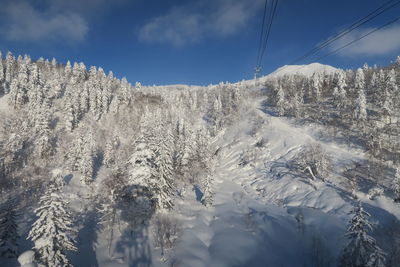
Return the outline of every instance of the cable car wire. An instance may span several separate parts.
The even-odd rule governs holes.
[[[364,17],[355,22],[338,33],[331,37],[329,39],[318,45],[300,57],[291,62],[290,65],[296,64],[296,63],[309,57],[315,54],[319,51],[347,34],[363,25],[371,20],[376,17],[392,8],[399,4],[400,4],[400,1],[398,1],[394,2],[394,0],[390,0],[379,7]]]

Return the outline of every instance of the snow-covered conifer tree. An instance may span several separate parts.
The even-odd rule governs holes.
[[[382,70],[384,69],[380,69],[377,76],[377,89],[383,90],[381,89],[384,88],[386,83],[386,75],[384,71]]]
[[[279,116],[283,116],[285,112],[285,104],[286,106],[285,95],[283,89],[281,85],[279,85],[278,88],[276,98],[276,103],[278,114]]]
[[[8,88],[10,85],[14,77],[15,58],[14,57],[11,52],[7,52],[5,63],[5,82],[6,84],[5,89],[5,93],[8,93]]]
[[[129,160],[130,170],[130,174],[129,183],[133,185],[139,185],[148,188],[157,199],[156,203],[157,209],[169,209],[172,207],[171,194],[172,180],[171,173],[172,163],[169,163],[170,152],[166,145],[163,144],[158,142],[157,133],[161,133],[159,128],[156,134],[156,128],[159,127],[158,114],[150,114],[147,112],[142,116],[141,125],[141,133],[135,144],[135,149]]]
[[[51,181],[45,193],[40,199],[39,204],[40,206],[34,211],[38,218],[33,225],[28,237],[30,239],[34,242],[34,249],[41,264],[45,266],[72,266],[69,261],[66,255],[66,251],[77,251],[73,237],[76,231],[71,227],[72,223],[72,217],[68,209],[67,203],[62,195],[62,190],[64,185],[64,181],[62,175],[58,173]]]
[[[379,85],[379,81],[378,76],[375,71],[374,73],[373,71],[368,87],[372,93],[373,96],[376,97],[379,95],[379,90],[378,92]]]
[[[203,189],[203,196],[201,200],[202,204],[206,206],[212,206],[212,205],[214,201],[214,193],[212,189],[213,182],[213,178],[210,172],[208,171],[206,174],[202,187]]]
[[[121,96],[117,95],[115,95],[112,99],[111,104],[110,102],[110,106],[109,108],[112,113],[113,114],[115,115],[119,113],[119,110],[122,102],[121,100]]]
[[[69,81],[71,77],[72,73],[72,67],[70,61],[68,60],[65,66],[64,71],[64,84],[67,84]]]
[[[101,104],[103,108],[103,112],[106,113],[109,111],[109,107],[111,102],[111,94],[113,82],[113,74],[111,71],[108,76],[106,78],[104,82],[105,84],[102,92],[101,99]]]
[[[39,108],[47,97],[48,97],[47,92],[45,92],[45,84],[42,79],[42,76],[38,67],[36,64],[33,64],[30,69],[29,94],[28,92],[29,102],[29,109],[33,112]]]
[[[303,96],[301,92],[296,92],[292,99],[291,98],[293,113],[294,117],[299,118],[302,112]]]
[[[356,102],[356,107],[354,111],[354,118],[361,121],[365,121],[367,119],[366,100],[364,89],[360,88],[359,91],[359,95]]]
[[[336,106],[340,108],[344,108],[346,105],[347,96],[346,95],[346,91],[345,89],[347,86],[344,72],[340,71],[336,73],[336,85],[334,89],[333,95],[334,99],[336,102]]]
[[[81,112],[84,113],[88,112],[90,109],[90,84],[87,80],[86,82],[84,82],[80,96],[80,104]]]
[[[28,73],[28,66],[25,61],[21,60],[17,77],[15,77],[11,83],[10,88],[9,104],[13,106],[15,108],[20,108],[26,103],[28,99],[27,98],[28,92],[27,92],[29,80]]]
[[[104,151],[103,161],[106,167],[111,168],[113,164],[114,164],[116,160],[115,156],[115,150],[119,147],[120,143],[120,141],[118,135],[115,135],[114,137],[108,140],[107,140]]]
[[[81,174],[81,182],[87,185],[89,185],[93,180],[93,157],[94,143],[93,136],[90,132],[85,136],[83,144],[83,146],[81,149],[81,157],[79,168],[79,170]]]
[[[359,68],[358,68],[355,75],[355,79],[354,84],[356,91],[356,92],[360,90],[365,88],[365,80],[364,73],[363,69]]]
[[[99,120],[102,116],[105,111],[105,107],[104,104],[108,105],[108,99],[105,98],[107,97],[103,97],[104,91],[107,84],[106,80],[106,76],[103,69],[99,68],[97,72],[97,80],[96,87],[95,89],[97,94],[96,101],[97,101],[96,105],[97,109],[95,115],[96,120]]]
[[[36,142],[36,149],[40,158],[48,158],[52,153],[54,149],[50,139],[50,126],[49,128],[50,120],[50,110],[49,106],[44,108],[40,108],[42,109],[38,112],[38,116],[36,120],[35,129],[38,135]]]
[[[78,171],[80,168],[82,157],[82,153],[85,141],[85,137],[83,134],[79,134],[78,137],[73,140],[74,146],[70,147],[67,151],[66,159],[67,158],[68,159],[68,163],[70,167],[73,171]]]
[[[173,138],[171,130],[169,126],[165,125],[161,130],[160,134],[159,147],[157,151],[156,163],[159,179],[157,187],[158,192],[154,192],[158,198],[158,207],[164,209],[170,210],[173,206],[173,202],[172,197],[175,193],[175,189],[173,173],[173,159],[172,161],[173,153]]]
[[[349,223],[346,235],[350,240],[344,249],[341,257],[340,266],[347,267],[358,267],[373,266],[377,267],[383,265],[373,265],[384,260],[384,255],[382,251],[377,244],[375,239],[371,237],[367,232],[372,231],[372,226],[368,219],[370,216],[370,214],[363,210],[361,203],[362,202],[358,202],[357,206],[352,209],[351,213],[353,216]]]
[[[70,100],[68,100],[67,99],[65,108],[64,113],[65,126],[67,130],[71,132],[74,130],[76,122],[75,117],[75,111],[72,104]]]
[[[108,140],[106,143],[105,147],[103,160],[104,164],[107,168],[110,168],[114,162],[115,161],[114,156],[114,149],[112,140]]]
[[[391,69],[387,75],[386,82],[385,86],[387,90],[392,93],[394,93],[398,91],[398,85],[396,81],[396,74],[394,70],[393,68],[392,71]]]
[[[346,85],[347,87],[346,81],[346,77],[344,73],[343,72],[339,72],[338,76],[338,80],[337,85],[339,89],[339,106],[342,108],[346,106],[347,100]]]
[[[57,61],[53,56],[51,63],[52,70],[55,71],[57,67]]]
[[[322,85],[322,79],[321,74],[316,72],[316,73],[313,74],[311,78],[311,84],[313,96],[315,101],[319,102],[321,98],[322,92],[321,93]]]
[[[15,202],[13,201],[8,201],[0,211],[0,256],[10,258],[16,258],[18,254],[18,247],[17,240],[19,236],[18,231],[17,216]]]
[[[380,99],[379,102],[379,107],[381,108],[381,112],[380,112],[384,119],[385,120],[390,120],[393,113],[393,98],[391,92],[387,89],[389,88],[384,88]]]
[[[143,186],[148,187],[157,181],[157,171],[155,162],[156,158],[156,155],[153,148],[148,143],[144,135],[141,135],[135,142],[134,146],[134,150],[129,160],[130,167],[129,180],[129,184],[135,184]]]
[[[141,83],[137,81],[135,84],[135,88],[138,92],[142,87]]]
[[[130,85],[125,77],[124,76],[121,80],[121,84],[120,85],[122,97],[122,102],[127,105],[131,102],[131,96]]]
[[[173,167],[174,173],[179,174],[183,174],[183,171],[186,169],[191,148],[190,147],[189,137],[190,135],[189,131],[186,127],[185,121],[181,118],[177,118],[173,132],[174,137],[173,154],[172,158],[173,162]]]

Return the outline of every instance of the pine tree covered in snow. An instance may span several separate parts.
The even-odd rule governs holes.
[[[136,141],[134,145],[134,150],[130,157],[129,161],[130,169],[130,173],[129,184],[136,184],[149,187],[153,184],[157,182],[157,171],[155,162],[156,158],[156,154],[144,136],[140,136]]]
[[[67,251],[77,251],[73,237],[75,230],[71,227],[72,223],[72,219],[71,215],[67,209],[67,203],[62,195],[62,190],[64,185],[64,181],[62,175],[58,173],[51,181],[45,193],[40,199],[39,204],[40,206],[34,211],[38,218],[33,225],[28,237],[30,239],[34,242],[34,249],[41,264],[48,266],[72,266],[69,261],[66,255]]]
[[[170,127],[162,122],[162,117],[157,112],[151,116],[143,116],[141,124],[142,132],[134,145],[135,149],[131,156],[129,161],[130,169],[130,183],[148,187],[157,198],[157,209],[163,209],[170,210],[173,206],[172,196],[174,195],[175,191],[173,172],[173,149],[174,139]]]
[[[14,73],[15,63],[15,59],[12,53],[11,52],[7,52],[5,63],[5,93],[8,93],[8,89],[13,79]]]
[[[204,180],[202,188],[203,188],[203,196],[201,200],[202,204],[206,206],[212,206],[212,205],[214,201],[214,197],[215,193],[214,193],[212,188],[213,182],[213,178],[211,174],[212,173],[206,173],[206,176]]]
[[[321,74],[322,73],[315,73],[313,74],[310,81],[311,85],[313,100],[317,102],[319,102],[321,98],[322,94],[322,82],[323,82]]]
[[[45,89],[45,84],[42,78],[42,75],[39,69],[36,64],[31,65],[30,73],[29,90],[28,94],[29,100],[29,109],[33,111],[34,110],[39,108],[45,100],[48,97],[44,91]]]
[[[377,73],[375,71],[372,75],[369,86],[372,91],[373,89],[373,92],[376,92],[376,88],[379,86],[379,82]]]
[[[114,137],[107,140],[104,151],[104,156],[103,161],[105,166],[109,168],[111,168],[116,161],[116,151],[118,148],[120,144],[120,141],[118,135],[114,135]]]
[[[27,101],[28,93],[27,89],[28,89],[29,80],[28,73],[28,67],[27,62],[23,61],[22,61],[20,65],[17,77],[13,79],[10,88],[9,104],[15,108],[21,108]]]
[[[299,118],[301,113],[301,109],[303,102],[303,96],[299,93],[294,93],[296,94],[292,97],[290,105],[291,105],[292,115],[297,118]]]
[[[41,108],[38,112],[35,126],[37,134],[38,135],[36,141],[36,147],[37,153],[40,158],[48,158],[54,152],[54,148],[52,143],[51,142],[50,115],[51,117],[50,110],[50,109],[46,104],[45,107]]]
[[[366,100],[365,94],[363,89],[361,88],[358,93],[359,94],[357,99],[356,102],[356,106],[354,112],[354,119],[356,119],[360,121],[364,121],[367,119]]]
[[[346,91],[345,89],[347,85],[346,82],[344,73],[341,71],[336,73],[336,85],[333,92],[333,96],[337,107],[342,108],[346,106]]]
[[[93,136],[90,132],[84,137],[81,149],[81,153],[79,166],[79,170],[81,174],[81,182],[87,185],[89,185],[93,180],[93,169],[94,165],[93,158],[94,143]]]
[[[174,142],[173,147],[174,145],[172,160],[174,173],[182,175],[187,168],[188,161],[190,150],[190,144],[189,140],[190,132],[186,127],[186,122],[182,119],[178,118],[175,124],[174,131],[173,130],[174,136]]]
[[[18,254],[18,248],[17,239],[19,238],[18,231],[17,216],[15,202],[13,201],[8,201],[0,211],[0,255],[3,257],[12,258],[16,258]]]
[[[170,210],[173,208],[173,202],[172,197],[175,193],[175,189],[173,171],[173,163],[172,159],[173,153],[173,138],[171,130],[166,124],[163,128],[164,130],[160,133],[160,137],[163,137],[159,141],[159,148],[157,152],[156,162],[159,180],[156,187],[158,192],[154,192],[158,197],[158,207],[162,207],[163,209]]]
[[[377,244],[375,239],[370,236],[368,232],[372,231],[372,226],[368,219],[371,215],[362,209],[361,202],[358,202],[357,206],[352,209],[351,213],[353,216],[349,223],[346,235],[350,240],[344,249],[341,256],[340,266],[345,267],[360,267],[371,266],[378,267],[384,266],[383,262],[385,261],[384,254]]]
[[[384,88],[383,92],[382,93],[381,99],[379,103],[380,103],[381,112],[384,119],[387,120],[388,117],[390,121],[390,116],[392,115],[393,111],[393,98],[391,92],[387,89],[389,88]]]
[[[72,132],[74,129],[76,125],[75,113],[72,102],[70,101],[68,99],[65,107],[64,114],[65,128],[68,130],[66,131]]]
[[[359,68],[358,68],[356,72],[355,77],[354,85],[356,90],[355,90],[356,92],[360,90],[365,88],[365,80],[364,73],[363,69]]]
[[[276,99],[276,105],[278,109],[278,112],[279,116],[283,116],[285,112],[285,104],[286,106],[285,95],[282,86],[279,86],[278,89]]]
[[[393,68],[392,71],[391,69],[387,75],[385,87],[389,90],[392,94],[397,92],[399,88],[396,81],[396,74]]]
[[[160,170],[158,164],[158,150],[149,134],[148,136],[142,134],[135,143],[135,149],[129,160],[130,171],[129,176],[129,184],[142,187],[147,190],[149,190],[156,200],[156,207],[161,210],[165,208],[170,209],[172,206],[172,202],[170,198],[168,185],[165,180],[160,177]],[[162,167],[161,171],[165,171],[164,175],[169,176],[168,168]]]

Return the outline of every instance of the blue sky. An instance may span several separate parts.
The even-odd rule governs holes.
[[[50,58],[54,57],[59,61],[64,62],[68,60],[84,62],[88,67],[92,65],[103,67],[107,71],[112,70],[117,77],[126,76],[130,82],[139,81],[146,85],[155,84],[159,85],[180,83],[205,85],[222,81],[234,82],[239,80],[252,78],[257,53],[264,0],[193,0],[189,1],[167,0],[157,1],[151,0],[0,0],[0,50],[4,53],[9,50],[16,54],[28,54],[35,59],[39,57]],[[325,40],[343,28],[372,11],[388,0],[323,0],[280,0],[263,64],[263,74],[268,73],[302,55],[318,43]],[[360,67],[363,63],[385,65],[400,55],[400,22],[376,33],[336,55],[323,59],[322,63],[344,68]],[[397,17],[400,12],[400,4],[365,25],[322,53],[323,54],[352,40],[364,32],[377,27]],[[311,58],[298,63],[303,64],[314,62]]]

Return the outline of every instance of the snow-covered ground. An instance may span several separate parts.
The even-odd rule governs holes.
[[[215,168],[213,189],[215,194],[213,207],[205,207],[200,203],[201,193],[197,188],[187,188],[186,193],[177,203],[174,215],[182,224],[183,234],[174,251],[167,256],[180,266],[303,266],[310,266],[317,255],[323,255],[326,264],[335,265],[340,252],[346,242],[344,235],[349,217],[348,213],[355,202],[342,188],[338,171],[332,174],[325,182],[312,180],[297,176],[288,170],[287,163],[300,149],[304,145],[314,142],[321,144],[332,156],[335,167],[340,169],[342,163],[348,160],[358,161],[364,157],[362,152],[343,144],[321,142],[317,137],[319,129],[314,126],[298,126],[292,120],[273,116],[261,106],[262,99],[256,99],[254,106],[237,122],[223,132],[212,141],[215,147],[220,149],[215,162]],[[125,243],[125,248],[121,248],[124,236],[117,233],[113,247],[116,251],[111,260],[107,255],[105,237],[100,236],[95,254],[97,258],[96,263],[100,266],[165,266],[160,260],[160,252],[147,247],[149,238],[136,239],[140,244]],[[396,218],[400,220],[400,208],[389,198],[381,196],[371,201],[364,192],[357,192],[357,196],[363,201],[366,210],[372,214],[372,220],[382,226]],[[239,160],[243,151],[253,151],[253,162],[245,166],[239,166]],[[266,140],[265,145],[259,149],[253,145],[262,138]]]
[[[342,161],[363,159],[363,153],[341,144],[320,142],[316,137],[318,130],[314,126],[300,127],[288,119],[273,116],[263,109],[259,98],[252,109],[242,116],[240,120],[215,138],[213,146],[221,148],[215,161],[214,187],[215,199],[213,207],[205,207],[199,202],[201,192],[194,188],[188,188],[184,196],[176,205],[175,216],[182,222],[183,234],[172,256],[180,266],[295,266],[310,265],[317,241],[327,254],[327,261],[335,262],[345,242],[344,234],[349,212],[354,201],[340,189],[339,180],[331,176],[326,182],[309,180],[295,176],[287,171],[286,164],[302,146],[312,142],[318,142],[333,156],[333,160],[338,169]],[[75,257],[76,266],[90,265],[109,266],[133,266],[164,265],[160,260],[159,251],[153,251],[148,247],[149,237],[142,236],[131,240],[116,230],[112,259],[108,257],[107,238],[100,235],[97,239],[97,247],[93,250],[87,248],[87,255],[96,256],[89,261],[81,256]],[[374,216],[379,214],[380,223],[388,222],[394,217],[400,218],[400,208],[386,197],[378,197],[376,201],[369,200],[365,194],[358,192],[358,196],[367,205],[366,209]],[[86,241],[94,241],[94,218],[89,218],[87,231],[83,231],[78,242],[85,242],[79,247],[85,247]],[[239,159],[242,152],[254,150],[254,162],[246,166],[239,166]],[[262,136],[266,142],[265,146],[257,149],[254,145]],[[248,129],[257,128],[254,134],[250,134]],[[71,182],[70,186],[80,184]],[[254,116],[258,116],[259,120],[254,120]]]
[[[356,202],[349,192],[342,174],[348,163],[362,161],[365,157],[364,152],[347,144],[321,138],[322,126],[310,124],[298,125],[294,119],[275,116],[273,111],[264,105],[264,98],[259,94],[248,101],[249,105],[235,122],[212,139],[212,146],[215,151],[212,190],[214,194],[214,204],[206,208],[201,202],[201,186],[193,185],[182,191],[170,216],[179,221],[183,232],[173,251],[167,251],[162,257],[160,251],[152,246],[152,230],[145,227],[132,231],[127,231],[121,221],[116,222],[112,232],[102,226],[91,197],[98,190],[102,190],[101,183],[111,172],[101,167],[90,189],[80,182],[80,174],[73,172],[66,177],[65,196],[78,217],[80,228],[77,240],[78,253],[69,253],[73,266],[167,266],[173,262],[173,266],[196,267],[209,266],[213,267],[232,266],[313,266],[315,260],[323,261],[323,266],[335,266],[342,248],[347,242],[344,235],[350,217],[348,213]],[[292,169],[289,163],[308,144],[319,144],[332,158],[333,168],[325,181],[312,179]],[[400,206],[384,194],[371,201],[365,191],[361,189],[354,193],[371,215],[371,221],[382,229],[395,220],[400,220]],[[314,63],[306,66],[284,66],[259,81],[279,77],[289,73],[310,76],[317,72],[330,74],[339,70],[329,66]],[[8,111],[7,97],[1,97],[0,102],[0,114]],[[254,86],[254,81],[245,81],[252,92],[262,89],[262,85]],[[20,246],[22,251],[32,249],[32,242],[27,241]],[[165,86],[189,91],[190,86],[181,85]],[[246,165],[241,161],[245,156],[248,160]],[[112,233],[112,243],[108,243]],[[168,264],[161,259],[168,259]]]
[[[341,161],[361,159],[364,155],[359,151],[350,149],[344,145],[320,142],[314,136],[317,132],[315,127],[298,127],[286,119],[272,116],[260,109],[260,102],[256,101],[255,110],[244,116],[242,121],[229,128],[216,139],[215,145],[222,148],[218,157],[215,175],[215,207],[205,208],[195,201],[192,193],[180,206],[180,213],[184,216],[186,229],[181,242],[177,249],[176,256],[181,260],[182,266],[309,266],[318,242],[328,255],[326,261],[334,263],[346,241],[344,237],[349,212],[354,201],[347,195],[341,193],[340,186],[336,184],[339,180],[332,176],[327,182],[306,180],[288,173],[285,164],[302,146],[312,142],[318,142],[332,155],[336,166],[340,167]],[[390,222],[393,217],[400,219],[400,208],[394,204],[392,200],[385,197],[378,197],[376,201],[369,200],[364,193],[359,192],[358,196],[367,206],[373,217],[377,216],[383,225]],[[256,151],[254,166],[242,167],[238,165],[241,152],[252,148]],[[253,137],[247,133],[252,127],[251,117],[257,114],[265,121]],[[254,144],[262,137],[267,141],[264,148],[254,148]]]

